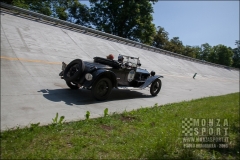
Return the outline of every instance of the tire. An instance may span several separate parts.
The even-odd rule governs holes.
[[[150,90],[151,95],[153,96],[157,96],[158,92],[159,93],[161,89],[161,80],[160,79],[156,79],[151,85]]]
[[[65,70],[64,71],[64,72],[63,76],[65,81],[67,82],[71,82],[77,79],[83,72],[85,68],[85,66],[81,59],[76,59],[74,60],[68,64]]]
[[[72,82],[66,82],[66,84],[67,84],[69,88],[74,89],[79,89],[79,88],[78,84],[76,84]]]
[[[111,92],[112,88],[112,83],[109,78],[102,78],[100,79],[93,84],[91,92],[92,92],[93,97],[97,100],[101,101],[106,100],[109,96]]]

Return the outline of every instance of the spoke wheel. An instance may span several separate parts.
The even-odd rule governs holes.
[[[85,68],[85,66],[81,59],[76,59],[74,60],[68,64],[64,71],[64,74],[63,75],[66,82],[71,82],[79,78],[83,72]]]
[[[99,79],[96,83],[95,82],[92,88],[92,95],[93,95],[95,99],[102,101],[102,100],[106,100],[110,94],[112,89],[112,82],[107,78],[103,78]]]
[[[161,80],[160,79],[156,79],[152,84],[150,88],[150,92],[152,96],[156,96],[160,91],[161,87]]]

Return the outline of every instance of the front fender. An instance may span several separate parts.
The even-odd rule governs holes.
[[[97,70],[92,73],[91,73],[93,77],[91,81],[84,80],[86,81],[83,84],[84,87],[88,88],[90,87],[101,78],[104,77],[106,77],[110,79],[114,88],[115,87],[117,86],[117,82],[115,73],[109,70],[104,69],[101,69]]]
[[[163,78],[163,76],[157,75],[153,76],[151,76],[147,79],[146,80],[144,84],[139,87],[139,88],[143,89],[147,87],[148,86],[157,79],[159,78]]]

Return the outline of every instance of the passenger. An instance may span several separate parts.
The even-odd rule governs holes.
[[[107,57],[107,59],[112,60],[114,59],[114,56],[111,54],[110,53]]]

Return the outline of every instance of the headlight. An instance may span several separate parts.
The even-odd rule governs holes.
[[[152,70],[150,74],[152,75],[150,76],[152,76],[156,75],[155,74],[154,70],[153,72]]]
[[[88,73],[85,75],[86,80],[91,81],[93,77],[92,74]]]

